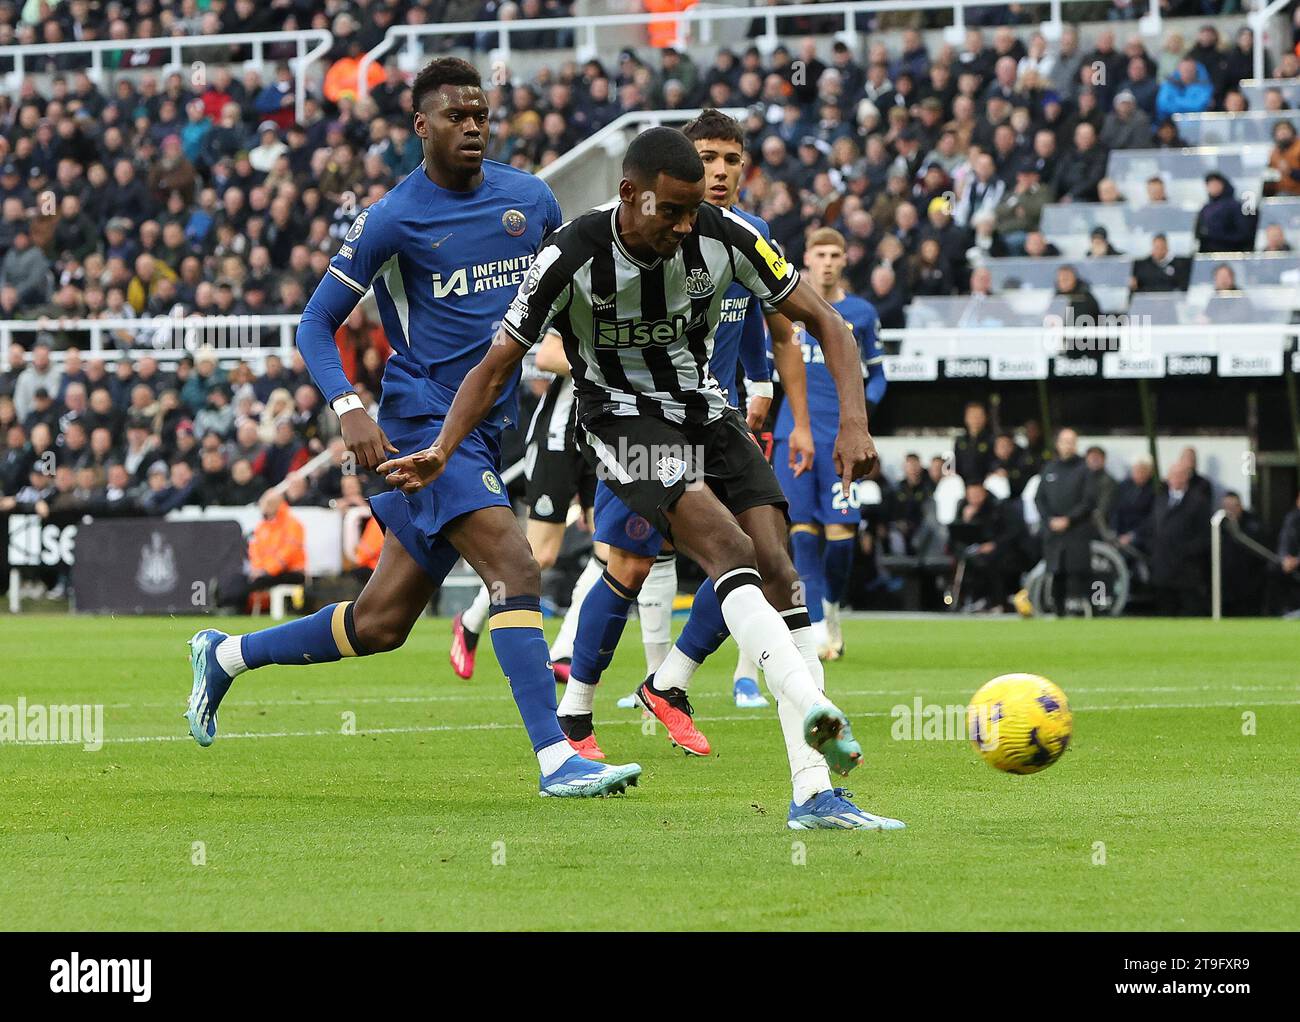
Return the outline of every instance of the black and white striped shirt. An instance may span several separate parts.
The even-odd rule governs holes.
[[[574,383],[571,377],[556,376],[539,402],[529,423],[525,439],[525,446],[535,443],[542,444],[548,451],[563,451],[569,447],[573,431],[575,403]]]
[[[540,340],[549,326],[561,334],[575,382],[579,421],[585,426],[604,414],[647,415],[675,423],[701,424],[714,421],[727,409],[727,399],[708,369],[724,296],[734,279],[766,302],[777,304],[793,292],[799,277],[792,265],[748,223],[726,210],[702,202],[694,229],[671,259],[645,263],[627,252],[617,231],[618,202],[578,217],[553,234],[535,259],[502,323],[508,333],[527,348]]]

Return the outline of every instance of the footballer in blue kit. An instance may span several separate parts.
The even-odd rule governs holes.
[[[422,141],[424,162],[391,191],[357,216],[303,313],[296,340],[314,380],[339,417],[344,442],[362,468],[384,472],[391,460],[432,446],[462,379],[485,355],[544,238],[562,225],[561,209],[546,184],[531,175],[485,159],[490,114],[477,68],[458,58],[437,58],[413,82],[414,132]],[[269,664],[315,664],[388,651],[401,646],[435,590],[461,555],[497,594],[489,619],[492,640],[540,765],[542,796],[592,796],[621,791],[638,780],[639,765],[607,766],[576,757],[557,724],[554,679],[541,627],[539,571],[511,507],[500,476],[500,432],[516,422],[515,375],[483,421],[459,446],[436,483],[413,493],[391,491],[372,497],[370,508],[386,532],[378,567],[357,599],[329,605],[309,617],[238,637],[204,628],[190,640],[193,685],[186,715],[195,741],[209,747],[217,735],[217,709],[236,675]],[[370,417],[343,371],[334,335],[356,305],[371,289],[393,354],[386,364],[377,422]]]
[[[795,565],[805,585],[808,610],[822,659],[837,660],[844,652],[839,626],[839,607],[851,569],[858,522],[861,517],[857,482],[845,493],[842,482],[826,459],[815,461],[810,472],[795,474],[788,466],[788,450],[796,422],[788,406],[780,408],[774,430],[774,467],[789,505],[792,551]],[[846,292],[842,280],[846,254],[844,237],[829,227],[812,232],[805,248],[805,274],[849,325],[860,348],[868,411],[880,404],[886,388],[878,316],[872,303]],[[806,393],[815,444],[826,444],[834,441],[839,420],[839,402],[833,381],[816,338],[798,325],[795,331],[805,367]]]
[[[592,760],[605,758],[593,734],[590,693],[611,661],[633,602],[645,603],[646,590],[654,591],[655,603],[670,605],[677,588],[675,554],[647,519],[629,509],[602,479],[597,485],[594,509],[594,541],[610,545],[607,570],[618,590],[611,585],[590,587],[580,607],[570,608],[569,614],[579,614],[567,689],[559,707],[560,723],[574,748]],[[733,281],[724,296],[708,367],[733,407],[738,407],[737,364],[745,370],[747,398],[746,423],[755,430],[766,420],[772,394],[763,303],[741,284]],[[692,141],[706,168],[706,200],[739,216],[770,243],[771,233],[764,220],[735,207],[744,160],[744,133],[738,121],[715,110],[707,110],[681,130]],[[685,692],[663,694],[643,684],[634,695],[619,700],[620,707],[643,706],[665,724],[670,741],[690,754],[708,755],[709,740],[694,725]],[[803,365],[788,320],[774,312],[766,314],[780,371],[792,374],[786,389],[795,392],[791,402],[798,406],[803,393],[796,375]],[[642,610],[641,629],[646,651],[646,679],[653,677],[672,649],[671,614],[649,618]],[[758,688],[755,668],[747,666],[737,672],[734,695],[739,705],[758,708],[768,705]],[[697,596],[702,610],[717,607],[712,585],[706,580]],[[719,609],[705,616],[708,630],[725,629]],[[811,461],[811,446],[804,456]]]

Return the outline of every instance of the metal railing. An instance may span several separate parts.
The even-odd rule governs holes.
[[[1222,508],[1214,512],[1210,520],[1211,536],[1211,617],[1215,620],[1221,619],[1223,603],[1222,578],[1222,532],[1226,528],[1234,541],[1268,565],[1275,567],[1281,567],[1282,559],[1277,553],[1250,537],[1242,530],[1238,521],[1228,516],[1227,511]],[[1300,579],[1300,571],[1291,573]]]
[[[685,11],[529,19],[393,26],[375,47],[362,56],[359,66],[359,94],[365,96],[368,90],[367,73],[371,65],[402,43],[406,48],[408,62],[415,63],[421,55],[416,40],[435,36],[496,35],[497,45],[489,57],[494,64],[503,64],[510,59],[512,35],[522,32],[554,32],[568,30],[575,34],[577,58],[581,61],[599,57],[598,33],[601,29],[674,23],[680,27],[679,45],[691,42],[691,30],[698,25],[697,43],[710,44],[714,25],[738,20],[762,19],[765,31],[752,42],[767,56],[780,44],[779,19],[802,16],[841,16],[844,27],[834,35],[853,49],[858,50],[857,16],[892,12],[951,11],[954,21],[945,31],[946,40],[960,45],[966,29],[965,17],[967,8],[1008,6],[1021,0],[856,0],[849,2],[751,7],[716,7],[700,4]],[[1089,0],[1049,0],[1050,17],[1038,27],[1050,43],[1058,39],[1065,22],[1062,13],[1063,4],[1085,2]],[[1146,36],[1158,35],[1162,22],[1158,0],[1149,0],[1149,12],[1139,20],[1139,30]]]
[[[572,218],[606,201],[616,195],[621,172],[622,157],[629,141],[628,134],[664,124],[674,124],[692,120],[701,113],[700,109],[635,112],[623,114],[536,173],[551,188],[567,218]],[[726,108],[723,112],[738,119],[744,116],[743,108]],[[594,155],[601,158],[597,168],[591,160]]]
[[[303,118],[306,93],[306,74],[313,64],[322,59],[335,43],[332,33],[324,29],[302,30],[115,40],[102,40],[9,46],[0,49],[4,56],[14,61],[14,70],[6,76],[10,88],[16,90],[26,76],[27,59],[46,56],[89,55],[92,64],[85,72],[98,85],[104,84],[106,70],[123,70],[119,68],[105,69],[105,54],[145,50],[162,50],[171,52],[171,64],[161,69],[166,73],[182,71],[182,51],[227,46],[248,46],[252,48],[252,61],[264,65],[266,47],[278,43],[295,43],[296,56],[287,60],[295,78],[295,118]]]
[[[1014,326],[972,325],[881,330],[881,340],[890,345],[897,344],[900,357],[947,359],[1022,359],[1041,358],[1045,367],[1047,360],[1063,354],[1062,347],[1073,341],[1075,353],[1118,354],[1136,358],[1175,355],[1229,355],[1249,352],[1283,355],[1292,349],[1300,332],[1300,324],[1272,324],[1244,323],[1156,325],[1144,322],[1130,323],[1120,314],[1104,315],[1097,325],[1070,325],[1048,321],[1039,326]],[[1093,343],[1095,351],[1089,351],[1086,346]]]
[[[212,348],[219,357],[233,358],[291,353],[295,347],[295,333],[301,317],[297,314],[270,314],[266,315],[190,316],[185,317],[169,315],[135,318],[0,320],[0,352],[6,351],[15,339],[29,349],[40,334],[86,334],[88,344],[75,346],[84,354],[113,363],[124,357],[136,358],[150,356],[162,362],[175,362],[205,348]],[[113,334],[130,333],[135,343],[124,346],[115,342]],[[261,344],[264,335],[275,330],[278,343],[268,346]]]
[[[1047,320],[1041,326],[1007,326],[978,324],[883,330],[880,337],[904,358],[1056,357],[1063,341],[1118,341],[1118,347],[1098,350],[1136,356],[1239,354],[1246,351],[1300,354],[1296,347],[1300,324],[1239,323],[1158,325],[1126,322],[1121,313],[1104,317],[1097,325],[1070,325]],[[14,339],[21,343],[39,332],[70,331],[88,334],[89,344],[75,346],[83,357],[100,358],[110,363],[126,358],[152,357],[161,363],[175,362],[204,350],[213,352],[220,362],[293,355],[299,315],[279,314],[263,316],[188,317],[182,320],[164,316],[135,319],[81,319],[56,321],[0,320],[0,358]],[[150,339],[129,348],[105,343],[105,334],[127,329]],[[276,343],[260,344],[264,331],[276,330]],[[62,361],[64,351],[51,351],[53,361]],[[165,335],[167,344],[152,343]]]

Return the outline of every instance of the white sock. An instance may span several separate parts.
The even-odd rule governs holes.
[[[736,667],[733,673],[733,682],[745,678],[758,681],[758,668],[756,662],[741,650],[738,656]]]
[[[471,606],[462,613],[462,626],[467,630],[480,635],[483,631],[490,611],[491,601],[487,586],[483,585],[479,590]]]
[[[822,603],[825,622],[830,640],[838,645],[842,640],[842,633],[840,621],[840,605],[823,599]]]
[[[755,568],[740,568],[724,574],[714,586],[723,588],[725,595],[721,601],[722,614],[729,630],[742,650],[764,670],[768,686],[779,701],[789,701],[802,720],[815,705],[827,704],[827,700],[815,684],[803,657],[782,617],[765,599],[760,587],[761,577]]]
[[[249,669],[246,664],[242,655],[241,636],[228,636],[218,644],[215,653],[218,664],[232,679]]]
[[[578,716],[592,713],[593,709],[595,685],[578,681],[570,677],[557,711],[557,716]]]
[[[674,687],[684,690],[688,689],[692,678],[701,665],[687,656],[678,646],[673,645],[660,665],[655,671],[652,686],[661,692]]]
[[[638,613],[647,666],[646,676],[653,675],[663,662],[672,646],[672,610],[677,588],[676,555],[658,557],[637,596]]]
[[[826,647],[829,643],[829,632],[826,620],[811,623],[811,633],[814,643],[819,647]]]
[[[653,676],[665,660],[672,645],[671,643],[643,642],[646,664],[646,677]]]
[[[593,554],[588,560],[573,589],[569,608],[562,622],[560,630],[550,650],[551,660],[572,659],[581,606],[591,588],[601,577],[605,569],[605,564]]]
[[[784,703],[778,701],[778,714],[786,742],[795,804],[802,804],[821,792],[832,789],[833,785],[825,759],[805,742],[803,731],[803,720],[786,707]],[[812,628],[801,627],[790,630],[790,633],[816,686],[824,692],[825,685],[824,668],[818,656]],[[783,618],[800,613],[804,608],[797,608],[782,613]]]
[[[561,766],[570,758],[577,754],[567,741],[559,741],[537,751],[536,755],[539,763],[540,770],[543,776],[551,774]]]

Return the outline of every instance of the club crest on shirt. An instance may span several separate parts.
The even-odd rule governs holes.
[[[684,476],[688,465],[683,459],[669,456],[660,459],[657,463],[657,475],[662,484],[666,487],[671,487]]]
[[[520,237],[527,229],[527,219],[524,213],[514,208],[505,211],[502,216],[502,224],[507,233],[513,237]]]
[[[488,491],[496,495],[500,495],[502,491],[501,483],[493,472],[486,470],[482,474],[482,480],[485,487]]]
[[[685,288],[688,297],[693,299],[706,297],[714,293],[715,284],[706,268],[701,267],[691,270],[686,279]]]
[[[349,243],[354,242],[359,239],[364,229],[365,224],[369,214],[369,209],[362,210],[353,223],[345,236],[344,241]]]
[[[625,527],[625,531],[629,538],[635,541],[641,541],[647,538],[651,530],[651,526],[647,519],[637,514],[631,514],[627,520]]]

